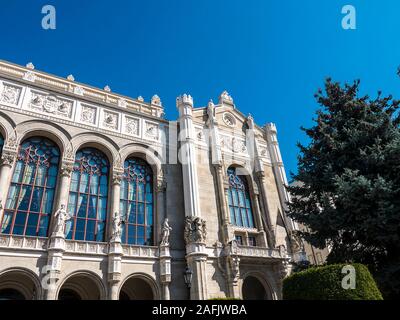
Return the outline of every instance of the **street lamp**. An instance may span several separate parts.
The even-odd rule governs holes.
[[[191,287],[193,273],[191,269],[187,266],[185,271],[184,274],[184,279],[185,283],[190,290]]]

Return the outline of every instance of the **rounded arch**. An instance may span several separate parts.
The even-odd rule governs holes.
[[[54,123],[48,122],[45,120],[30,120],[18,124],[16,128],[17,140],[18,145],[22,143],[25,140],[34,136],[38,136],[45,137],[51,140],[56,143],[60,150],[63,155],[67,148],[70,143],[71,137],[69,133],[65,129],[58,125]]]
[[[267,276],[260,272],[256,271],[252,271],[245,273],[242,279],[240,289],[240,295],[243,300],[277,300],[277,296],[275,291],[271,285],[271,283],[267,277]]]
[[[160,300],[160,292],[157,283],[155,279],[149,275],[144,273],[135,273],[126,277],[121,283],[118,293],[118,297],[131,300]]]
[[[67,291],[70,296],[73,293],[78,296],[82,300],[105,300],[107,296],[106,286],[104,284],[100,276],[92,271],[82,270],[78,270],[80,271],[75,271],[67,275],[64,279],[59,285],[57,289],[56,295],[57,299],[62,298],[63,290]]]
[[[26,268],[20,267],[15,268],[9,268],[4,270],[0,272],[0,292],[8,290],[12,291],[17,292],[26,300],[38,300],[42,298],[42,289],[39,278],[33,271]]]
[[[118,145],[109,138],[97,133],[82,133],[72,138],[71,142],[74,156],[75,156],[76,152],[85,147],[90,147],[95,148],[101,151],[107,156],[111,166],[115,166],[117,163],[121,162],[121,158],[118,151]]]
[[[16,127],[16,125],[12,119],[7,115],[1,112],[0,113],[0,133],[5,141],[7,141],[10,137]]]
[[[159,176],[162,171],[162,161],[158,155],[158,151],[150,147],[134,143],[126,145],[120,149],[120,153],[122,164],[127,159],[131,157],[135,157],[140,158],[146,161],[151,167],[155,176]]]

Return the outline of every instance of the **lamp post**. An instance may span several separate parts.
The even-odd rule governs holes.
[[[184,281],[187,286],[189,290],[189,300],[190,298],[190,291],[192,280],[193,273],[191,269],[187,266],[185,271],[184,274]]]

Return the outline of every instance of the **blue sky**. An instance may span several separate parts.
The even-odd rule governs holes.
[[[148,101],[155,92],[162,98],[168,119],[177,117],[175,102],[176,95],[186,92],[194,97],[196,106],[205,106],[209,99],[217,100],[219,94],[226,89],[233,97],[238,108],[245,114],[251,113],[259,125],[274,121],[278,129],[278,136],[287,172],[296,171],[297,141],[307,141],[298,127],[312,125],[311,120],[317,107],[313,95],[328,75],[341,82],[361,78],[362,92],[374,95],[378,89],[399,98],[400,79],[395,74],[400,62],[399,20],[400,2],[395,0],[229,0],[154,0],[130,1],[70,0],[66,1],[2,0],[0,15],[1,36],[0,58],[24,65],[31,60],[37,69],[61,76],[73,74],[77,81],[103,88],[107,83],[114,92],[134,97],[141,95]],[[357,9],[357,30],[344,30],[341,26],[341,8],[348,3]],[[41,8],[47,4],[55,5],[58,24],[56,30],[41,29]]]

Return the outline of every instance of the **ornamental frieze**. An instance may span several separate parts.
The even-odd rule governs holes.
[[[41,94],[36,92],[32,92],[31,96],[31,100],[29,104],[29,108],[46,113],[58,116],[70,118],[72,113],[72,102],[60,98],[54,95],[49,95]]]
[[[0,101],[6,103],[14,105],[16,105],[18,104],[21,92],[21,88],[5,84],[4,85],[2,91],[0,95]]]

